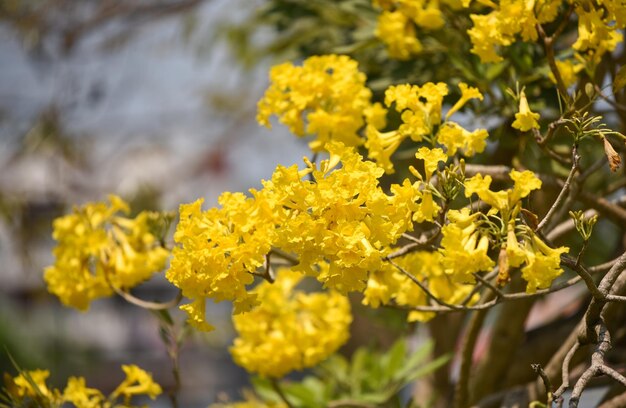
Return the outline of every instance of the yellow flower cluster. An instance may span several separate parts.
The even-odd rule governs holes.
[[[60,406],[67,403],[77,408],[108,408],[121,407],[132,408],[131,403],[132,396],[146,395],[153,399],[162,393],[161,387],[153,381],[152,377],[149,373],[134,365],[123,365],[122,368],[126,375],[125,379],[107,398],[97,389],[87,387],[84,377],[70,377],[63,392],[58,389],[47,387],[46,380],[50,374],[48,370],[36,370],[24,372],[15,377],[5,376],[5,385],[8,396],[16,406],[30,406],[25,404],[31,401],[42,407],[55,406]],[[118,402],[121,397],[122,401]]]
[[[483,62],[500,62],[502,58],[497,51],[497,47],[506,47],[513,43],[517,35],[520,35],[523,41],[536,41],[538,37],[536,25],[553,21],[556,17],[561,0],[547,0],[543,1],[527,0],[502,0],[497,4],[490,1],[484,2],[494,9],[486,15],[471,14],[473,27],[467,31],[473,45],[472,52],[479,56]],[[466,0],[465,3],[468,7],[471,2]]]
[[[533,172],[528,170],[520,172],[516,170],[512,170],[509,175],[514,182],[513,188],[495,192],[489,189],[493,178],[488,175],[483,177],[480,173],[464,181],[466,198],[470,198],[473,194],[477,194],[480,199],[502,214],[505,223],[514,218],[518,214],[521,207],[520,199],[527,197],[533,191],[541,188],[542,183]]]
[[[552,249],[531,231],[525,231],[523,246],[519,243],[516,234],[515,220],[521,208],[521,199],[528,196],[530,192],[541,188],[541,181],[530,171],[519,172],[514,170],[509,174],[514,183],[513,188],[494,192],[489,189],[492,180],[490,176],[483,176],[479,174],[465,181],[465,194],[468,198],[474,193],[478,195],[480,199],[491,206],[494,212],[499,212],[502,218],[502,222],[507,232],[506,240],[499,258],[499,283],[505,283],[509,278],[509,268],[516,268],[526,264],[522,269],[522,277],[528,282],[527,291],[534,292],[538,288],[544,288],[549,287],[553,280],[563,273],[560,263],[560,255],[569,251],[567,247]]]
[[[503,59],[498,53],[498,48],[506,47],[514,43],[518,34],[525,42],[535,42],[538,37],[536,25],[554,22],[563,0],[503,0],[499,1],[481,0],[481,4],[486,5],[492,9],[487,15],[472,14],[473,27],[467,31],[473,45],[472,52],[479,56],[483,62],[498,62]],[[622,0],[585,0],[580,2],[573,2],[578,19],[578,38],[572,45],[573,49],[579,52],[579,56],[596,65],[607,51],[613,51],[619,43],[623,41],[623,35],[619,30],[626,28],[626,6]],[[574,82],[573,76],[583,67],[573,70],[571,61],[563,62],[557,67],[564,78],[564,83],[568,86]],[[466,7],[470,5],[470,0],[463,0]]]
[[[244,367],[247,371],[270,377],[279,378],[294,370],[301,370],[315,365],[324,360],[349,339],[349,328],[352,318],[348,299],[337,292],[306,293],[294,289],[304,276],[296,272],[281,268],[274,283],[263,282],[254,290],[261,303],[250,312],[233,316],[235,328],[238,334],[230,351],[236,363]]]
[[[63,304],[85,311],[93,299],[109,296],[113,293],[112,287],[123,289],[131,288],[151,277],[153,273],[163,270],[170,252],[161,246],[151,230],[156,214],[148,212],[143,212],[132,219],[118,213],[130,213],[129,205],[118,197],[111,195],[108,204],[101,202],[88,204],[74,208],[72,213],[56,219],[54,223],[53,238],[59,243],[54,250],[55,264],[46,268],[44,276],[49,291],[59,297]]]
[[[478,217],[482,214],[478,213],[470,214],[469,208],[465,208],[460,211],[450,210],[447,215],[451,222],[442,228],[442,237],[440,252],[443,257],[444,272],[456,282],[463,283],[475,283],[474,273],[491,270],[495,264],[488,255],[489,245],[489,234],[479,228]]]
[[[578,16],[578,37],[576,41],[572,46],[577,51],[587,60],[593,64],[597,64],[605,53],[615,50],[618,44],[623,42],[623,34],[619,31],[626,28],[626,5],[623,0],[586,0],[575,3],[575,11]]]
[[[417,36],[417,28],[429,31],[441,29],[445,24],[444,16],[440,8],[440,0],[374,0],[373,4],[383,9],[378,18],[375,34],[386,46],[390,57],[402,60],[406,60],[422,51],[423,47]],[[456,0],[441,0],[441,2],[455,9],[460,8],[460,2]]]
[[[446,84],[429,82],[420,87],[416,85],[401,85],[389,87],[385,93],[385,105],[391,109],[392,105],[400,115],[402,123],[397,130],[382,132],[372,126],[368,126],[366,130],[367,140],[365,145],[368,150],[368,156],[375,161],[388,173],[394,173],[391,157],[405,139],[410,138],[417,143],[427,139],[433,146],[439,143],[445,147],[447,155],[451,156],[460,150],[467,156],[472,156],[483,151],[486,146],[487,130],[481,129],[471,132],[465,129],[457,123],[447,120],[450,116],[464,106],[471,99],[483,99],[482,95],[476,88],[470,87],[464,83],[459,84],[462,95],[447,113],[442,124],[442,106],[444,97],[448,94],[448,88]]]
[[[523,279],[527,281],[527,285],[526,292],[533,293],[538,289],[548,288],[554,280],[564,272],[560,265],[560,256],[570,250],[567,247],[551,248],[536,235],[532,231],[528,231],[524,238],[524,243],[520,245],[514,229],[513,223],[509,223],[506,245],[506,260],[504,264],[507,269],[506,273],[508,274],[508,267],[515,268],[520,267],[525,264],[521,271]],[[500,262],[501,269],[504,262]]]
[[[202,212],[200,200],[195,203],[181,206],[180,219],[174,238],[178,245],[173,251],[173,258],[166,277],[194,302],[182,307],[190,316],[190,322],[200,329],[211,329],[204,322],[204,298],[234,301],[235,313],[248,310],[257,303],[256,294],[247,292],[245,287],[253,282],[253,274],[263,263],[273,247],[297,255],[299,262],[294,269],[316,277],[328,287],[344,292],[364,289],[368,271],[380,268],[385,249],[394,244],[401,234],[412,229],[412,216],[422,208],[420,185],[406,181],[401,185],[391,185],[391,195],[386,194],[378,184],[383,172],[374,162],[365,161],[352,149],[339,144],[329,143],[330,159],[322,161],[319,167],[307,161],[307,168],[300,170],[295,165],[288,168],[279,166],[270,180],[263,182],[263,190],[251,190],[251,198],[240,194],[225,193],[220,199],[221,207]]]
[[[363,143],[357,132],[367,123],[378,128],[385,126],[385,111],[379,103],[371,104],[372,93],[365,85],[366,75],[358,71],[358,63],[346,56],[326,55],[311,57],[305,60],[301,67],[286,63],[272,67],[270,74],[270,85],[263,98],[259,101],[257,119],[262,126],[270,127],[270,116],[277,115],[281,123],[285,124],[296,136],[316,135],[316,139],[309,144],[313,151],[324,150],[327,143],[332,140],[340,142],[348,146],[356,146]]]
[[[444,267],[444,256],[439,252],[418,251],[404,256],[393,261],[427,287],[432,294],[443,301],[450,304],[456,304],[461,302],[470,295],[474,285],[461,284],[452,280],[446,273]],[[412,307],[429,305],[426,293],[406,275],[396,269],[393,265],[386,263],[383,268],[370,274],[364,294],[363,304],[376,308],[382,304],[387,305],[393,303],[400,306]],[[419,321],[424,322],[433,318],[435,314],[431,312],[422,312],[413,310],[408,313],[408,322]],[[472,298],[469,305],[478,299]]]

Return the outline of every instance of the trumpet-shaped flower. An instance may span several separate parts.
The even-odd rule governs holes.
[[[121,396],[127,399],[137,395],[146,395],[154,400],[159,395],[162,393],[161,387],[153,380],[152,375],[139,367],[135,365],[122,365],[122,369],[126,375],[126,377],[120,385],[115,389],[111,395],[113,399]]]
[[[476,99],[483,100],[483,96],[478,89],[473,87],[469,87],[466,83],[459,83],[459,87],[462,93],[461,97],[449,110],[446,115],[446,119],[456,112],[465,105],[468,101],[472,99]]]
[[[540,117],[539,113],[535,113],[530,110],[526,96],[523,90],[520,96],[519,108],[519,112],[515,114],[515,120],[512,124],[512,127],[520,130],[523,132],[529,131],[529,130],[534,128],[539,129],[539,125],[537,121]]]
[[[425,179],[428,182],[434,172],[438,167],[439,162],[447,162],[448,157],[441,148],[430,149],[426,147],[421,147],[415,155],[416,158],[424,161]]]
[[[528,282],[526,290],[529,293],[533,293],[538,289],[548,288],[554,280],[564,272],[560,265],[560,256],[570,250],[567,247],[551,248],[543,242],[540,238],[533,234],[531,239],[527,246],[527,254],[526,265],[522,269],[522,277]]]

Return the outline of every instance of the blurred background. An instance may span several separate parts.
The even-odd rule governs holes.
[[[69,0],[0,0],[0,327],[0,342],[24,369],[44,368],[52,371],[51,383],[62,388],[68,375],[85,375],[88,385],[109,392],[122,380],[121,364],[134,363],[154,373],[156,380],[166,388],[172,385],[171,363],[159,337],[157,320],[150,313],[114,298],[95,301],[87,314],[62,307],[56,297],[46,292],[42,276],[43,268],[52,263],[51,221],[78,204],[106,199],[106,194],[115,193],[130,201],[134,209],[160,209],[177,211],[178,205],[204,197],[208,206],[215,205],[221,191],[244,191],[270,176],[276,164],[301,163],[307,145],[280,128],[269,131],[255,124],[256,103],[267,85],[267,71],[275,60],[259,58],[246,62],[232,45],[232,28],[249,19],[261,2],[245,0],[96,0],[76,2]],[[180,406],[208,406],[223,392],[235,399],[245,379],[243,370],[233,365],[226,350],[232,337],[228,304],[210,306],[208,320],[219,329],[186,342],[180,357],[184,380]],[[138,288],[139,298],[167,300],[174,295],[162,276]],[[272,39],[272,32],[259,30],[249,45],[252,49]],[[1,371],[15,372],[4,349],[0,351]]]

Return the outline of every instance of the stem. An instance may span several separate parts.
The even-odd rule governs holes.
[[[283,391],[277,379],[273,378],[270,381],[272,387],[278,395],[288,408],[294,408],[294,407],[289,401]]]

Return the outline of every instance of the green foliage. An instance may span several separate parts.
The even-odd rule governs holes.
[[[322,363],[309,375],[299,382],[281,381],[278,386],[289,402],[297,407],[310,408],[325,406],[392,407],[418,407],[413,401],[403,396],[403,391],[414,381],[437,370],[449,361],[449,356],[442,356],[430,361],[429,357],[433,349],[433,343],[429,341],[420,346],[415,351],[409,352],[406,339],[400,338],[384,353],[368,347],[362,347],[356,350],[350,359],[337,354]],[[281,400],[271,380],[257,377],[252,380],[255,391],[264,401],[277,402]]]

